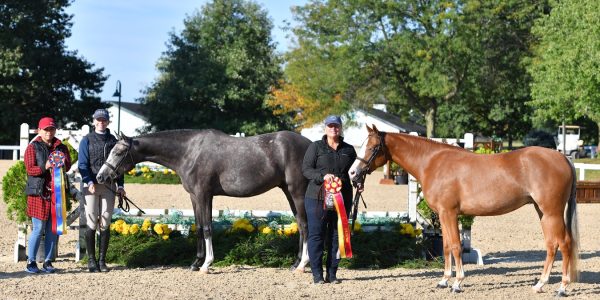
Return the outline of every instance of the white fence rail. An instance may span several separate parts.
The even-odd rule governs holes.
[[[585,180],[585,174],[586,170],[600,170],[600,164],[592,164],[578,163],[574,163],[575,168],[578,169],[579,169],[579,180]]]

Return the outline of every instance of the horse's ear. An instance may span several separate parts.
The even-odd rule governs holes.
[[[365,125],[369,133],[373,132],[372,131],[372,130],[366,123]]]
[[[373,126],[373,131],[378,134],[379,132],[379,131],[376,126],[375,124],[371,125]]]
[[[120,139],[124,139],[126,140],[130,138],[128,137],[121,131],[119,135],[120,137]]]

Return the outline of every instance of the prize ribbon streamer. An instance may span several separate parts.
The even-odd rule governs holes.
[[[342,194],[341,193],[342,183],[340,178],[334,176],[334,179],[325,182],[325,190],[333,196],[334,204],[338,217],[338,237],[340,257],[343,258],[352,258],[351,237],[349,225]]]
[[[49,160],[52,166],[52,196],[51,200],[52,232],[58,235],[66,234],[66,226],[65,222],[66,218],[66,198],[63,169],[65,155],[59,150],[52,152],[49,156]]]

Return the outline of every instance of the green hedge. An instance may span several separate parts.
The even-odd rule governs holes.
[[[21,223],[27,222],[29,219],[26,214],[27,202],[27,197],[25,193],[25,190],[27,178],[26,169],[23,161],[19,161],[9,169],[2,180],[3,199],[7,206],[7,212],[8,219]]]
[[[296,259],[299,234],[289,236],[274,234],[262,234],[255,231],[251,233],[242,231],[217,230],[213,232],[214,266],[241,265],[249,265],[267,267],[290,267]],[[196,253],[196,242],[197,238],[193,235],[186,237],[175,231],[171,233],[169,238],[165,240],[155,235],[123,235],[113,232],[107,256],[107,261],[130,267],[143,267],[155,265],[176,265],[187,266],[194,260]],[[340,266],[348,268],[373,268],[408,267],[441,267],[440,261],[426,262],[421,259],[424,247],[422,239],[414,238],[395,232],[374,231],[357,233],[352,237],[353,259],[342,259]]]

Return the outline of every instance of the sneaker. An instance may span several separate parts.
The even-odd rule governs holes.
[[[47,273],[52,273],[56,272],[56,268],[53,267],[50,261],[46,261],[43,263],[43,267],[42,270]]]
[[[39,267],[38,269],[36,262],[34,261],[32,261],[27,263],[27,266],[25,271],[28,273],[35,274],[40,272]]]

